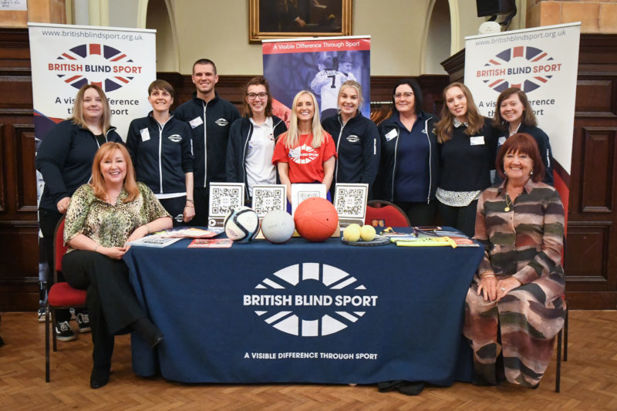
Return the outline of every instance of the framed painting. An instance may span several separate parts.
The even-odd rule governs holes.
[[[351,21],[352,7],[352,0],[249,0],[249,42],[256,42],[265,39],[324,36],[346,36],[351,35],[352,29]]]

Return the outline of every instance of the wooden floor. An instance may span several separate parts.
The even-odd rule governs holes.
[[[617,311],[571,311],[570,316],[569,360],[562,366],[562,393],[554,393],[555,367],[552,363],[539,389],[531,390],[506,385],[487,388],[458,383],[448,388],[428,387],[419,396],[411,397],[396,393],[379,393],[374,386],[292,385],[186,385],[168,382],[161,378],[147,379],[136,377],[131,370],[129,340],[127,336],[118,337],[110,383],[101,389],[91,390],[88,385],[91,366],[91,343],[89,334],[81,335],[77,341],[59,344],[59,351],[52,354],[52,381],[48,385],[44,381],[44,326],[36,322],[35,313],[4,313],[0,325],[0,334],[7,345],[0,347],[0,410],[112,409],[133,410],[186,409],[291,410],[337,409],[341,410],[444,409],[565,410],[617,410]]]

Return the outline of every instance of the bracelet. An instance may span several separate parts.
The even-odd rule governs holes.
[[[185,208],[189,207],[187,208],[195,208],[194,205],[188,204],[186,204],[185,207]]]
[[[495,274],[491,273],[483,275],[480,276],[481,279],[490,278],[495,278]]]
[[[192,203],[194,203],[194,200],[192,199],[188,199],[187,197],[186,201]]]

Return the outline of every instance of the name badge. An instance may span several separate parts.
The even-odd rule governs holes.
[[[146,142],[146,141],[150,140],[150,136],[148,128],[145,128],[140,130],[140,134],[141,136],[142,142]]]
[[[203,124],[203,120],[200,116],[196,117],[190,121],[189,122],[189,123],[193,129]]]
[[[472,136],[474,137],[470,137],[470,145],[484,145],[485,143],[484,136]]]
[[[393,129],[386,133],[385,136],[386,141],[389,141],[397,137],[398,137],[398,133],[396,129]]]

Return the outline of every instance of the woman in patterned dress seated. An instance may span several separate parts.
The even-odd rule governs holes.
[[[137,300],[128,279],[128,269],[122,258],[128,249],[127,243],[136,240],[154,232],[172,227],[172,219],[149,188],[142,183],[136,183],[134,171],[128,151],[122,144],[110,142],[102,145],[94,157],[92,168],[92,182],[77,189],[72,197],[66,216],[64,234],[64,240],[69,248],[63,259],[64,276],[72,287],[87,290],[87,307],[91,315],[93,346],[93,367],[90,384],[92,388],[100,388],[108,382],[115,334],[133,331],[153,347],[160,343],[164,337],[158,329],[147,317]]]
[[[563,299],[565,284],[561,259],[564,233],[564,211],[558,192],[552,187],[542,182],[544,167],[535,139],[528,134],[518,133],[508,138],[499,150],[496,167],[504,181],[500,185],[488,188],[481,194],[478,203],[474,238],[485,245],[485,255],[467,295],[464,334],[471,342],[474,358],[474,383],[482,385],[495,385],[505,378],[510,383],[527,387],[537,387],[552,357],[554,337],[563,326],[565,311]]]

